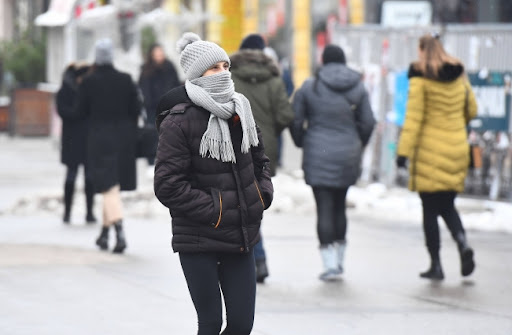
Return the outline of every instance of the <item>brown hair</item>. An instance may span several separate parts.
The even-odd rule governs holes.
[[[424,52],[424,57],[418,61],[414,63],[414,68],[418,71],[422,72],[425,77],[430,78],[437,78],[440,70],[445,63],[453,65],[462,65],[460,61],[446,53],[439,39],[438,35],[432,35],[428,34],[421,37],[419,41],[419,49]]]

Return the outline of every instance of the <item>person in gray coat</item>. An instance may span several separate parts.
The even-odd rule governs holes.
[[[303,148],[303,167],[306,183],[312,187],[317,207],[317,231],[320,244],[320,251],[325,270],[320,276],[321,280],[329,281],[338,279],[343,272],[343,261],[346,243],[347,222],[345,205],[348,188],[355,183],[359,176],[362,153],[371,136],[375,123],[367,92],[361,80],[361,74],[348,68],[343,50],[336,45],[328,45],[324,50],[322,57],[323,65],[314,77],[308,79],[296,93],[293,100],[293,107],[295,115],[291,128],[292,137],[296,145]]]

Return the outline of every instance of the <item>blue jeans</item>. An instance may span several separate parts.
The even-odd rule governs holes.
[[[266,254],[263,245],[263,238],[260,230],[260,235],[261,239],[260,240],[254,247],[254,254],[255,260],[266,260]]]

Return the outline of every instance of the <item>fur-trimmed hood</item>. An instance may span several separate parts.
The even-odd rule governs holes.
[[[417,68],[417,63],[412,63],[409,68],[408,75],[409,78],[416,77],[425,77],[425,78],[444,82],[448,82],[453,81],[460,77],[464,72],[464,66],[461,64],[454,64],[444,63],[439,72],[437,77],[433,77],[431,78],[427,76],[419,70]]]
[[[247,49],[245,50],[241,50],[230,56],[231,62],[231,72],[242,80],[249,82],[260,82],[268,80],[273,77],[277,77],[281,74],[275,61],[266,55],[261,50]]]

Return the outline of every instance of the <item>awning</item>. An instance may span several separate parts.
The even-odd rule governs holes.
[[[41,26],[54,27],[66,25],[70,21],[72,17],[74,7],[77,0],[51,0],[50,6],[48,11],[36,17],[35,22],[36,26]]]

